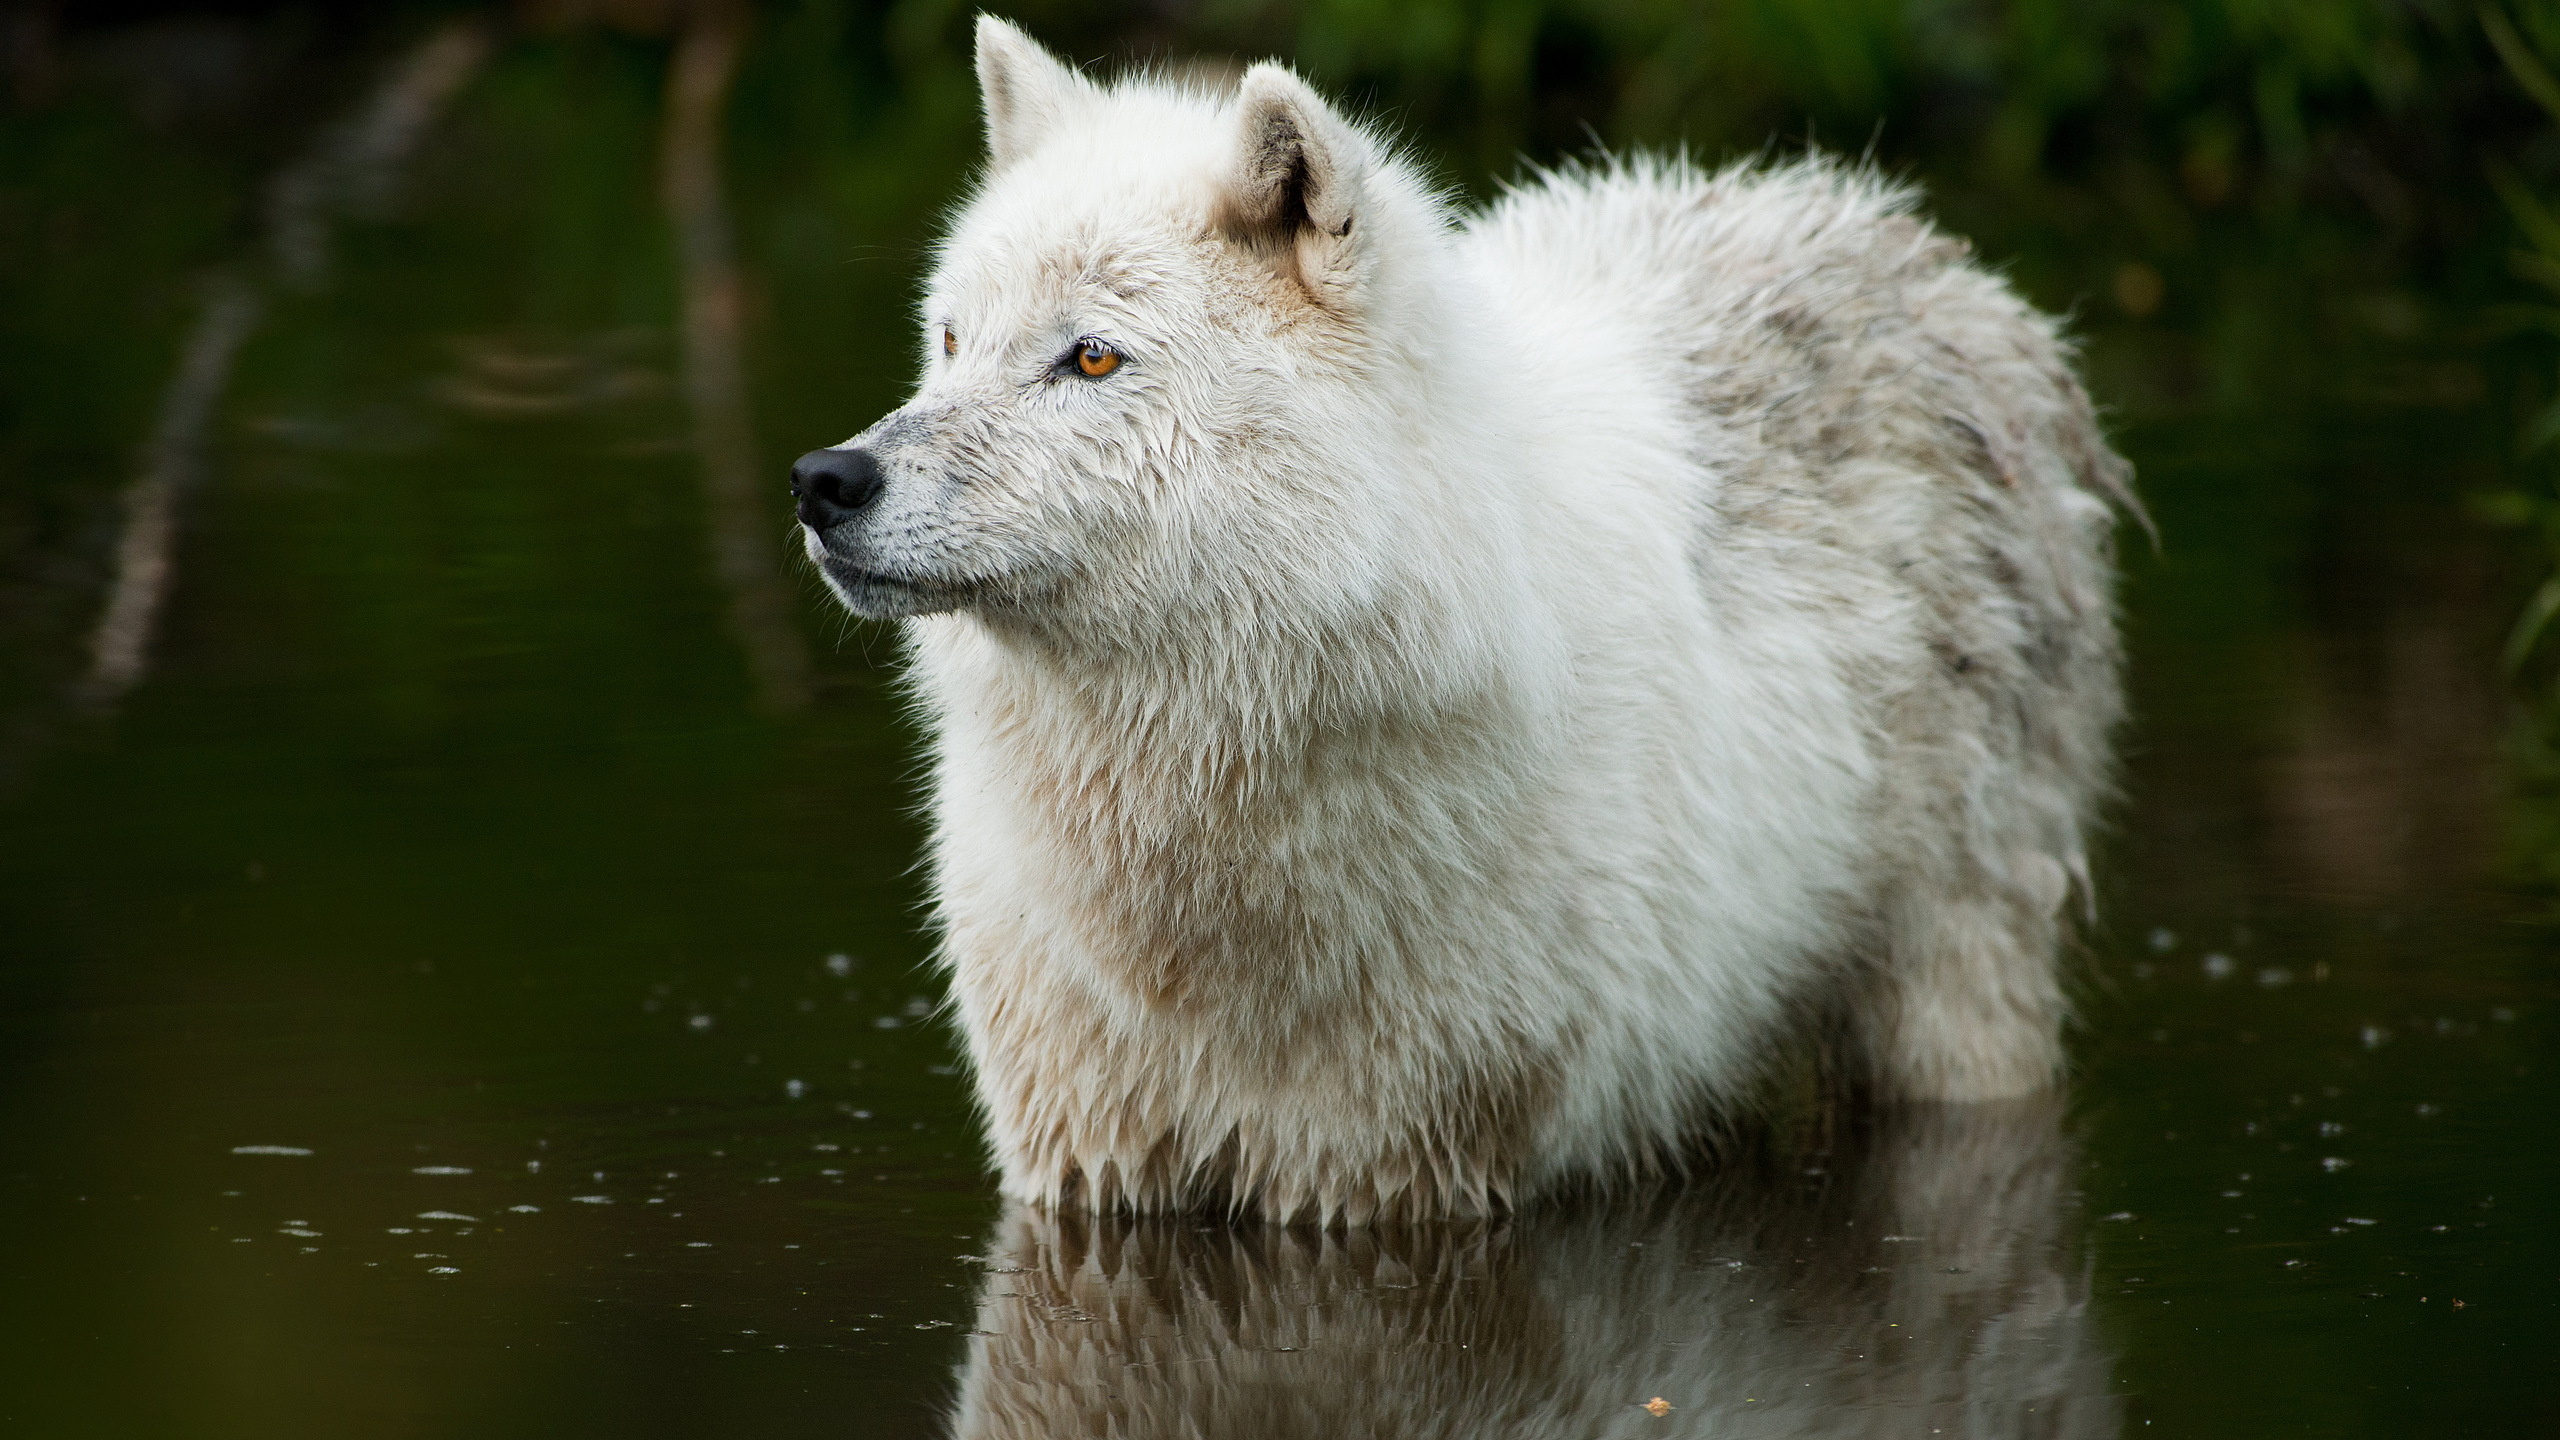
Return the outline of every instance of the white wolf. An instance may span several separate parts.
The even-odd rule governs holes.
[[[2065,1008],[2056,955],[2120,706],[2109,537],[2126,486],[2052,324],[1913,214],[1912,195],[1863,170],[1820,161],[1702,173],[1679,161],[1629,160],[1553,175],[1463,218],[1409,164],[1276,64],[1222,93],[1156,78],[1095,85],[999,21],[976,33],[991,164],[943,247],[924,305],[922,382],[894,414],[793,470],[808,552],[852,610],[906,618],[914,685],[935,736],[932,860],[945,955],[1006,1195],[1055,1207],[1215,1206],[1325,1223],[1483,1213],[1576,1180],[1662,1167],[1819,1052],[1884,1101],[2006,1097],[2055,1082]]]

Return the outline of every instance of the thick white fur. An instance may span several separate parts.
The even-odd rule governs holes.
[[[912,400],[861,436],[888,479],[869,510],[807,537],[811,556],[853,609],[909,618],[913,684],[935,736],[933,869],[947,964],[1007,1195],[1067,1207],[1219,1205],[1323,1222],[1487,1212],[1579,1178],[1656,1167],[1831,1041],[1885,1100],[1983,1100],[2053,1084],[2065,1007],[2055,961],[2119,706],[2109,507],[2130,500],[2053,325],[1913,213],[1913,195],[1864,169],[1817,159],[1707,171],[1643,158],[1546,176],[1476,216],[1455,215],[1410,166],[1276,65],[1220,95],[1144,78],[1097,86],[992,19],[978,35],[995,164],[952,228],[925,301],[925,374]],[[1088,337],[1125,357],[1097,380],[1060,361]]]

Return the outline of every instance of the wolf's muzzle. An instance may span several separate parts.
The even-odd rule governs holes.
[[[813,532],[821,533],[856,518],[877,499],[885,484],[878,460],[869,449],[856,447],[813,450],[799,458],[792,467],[791,491],[796,501],[796,518]]]

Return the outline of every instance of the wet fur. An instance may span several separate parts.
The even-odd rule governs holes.
[[[1065,1208],[1224,1206],[1323,1222],[1490,1213],[1569,1183],[1671,1165],[1833,1037],[1856,1084],[1886,1102],[1990,1100],[2055,1084],[2066,1008],[2056,965],[2120,706],[2110,530],[2129,493],[2053,324],[1916,215],[1913,193],[1863,168],[1817,158],[1718,170],[1641,157],[1542,176],[1477,215],[1459,215],[1405,162],[1276,65],[1217,95],[1146,77],[1097,86],[991,19],[978,36],[993,161],[946,242],[925,302],[925,374],[913,399],[864,435],[889,483],[863,518],[807,537],[812,557],[853,609],[907,619],[913,689],[934,736],[934,903],[1005,1193]],[[1127,356],[1106,380],[1063,374],[1055,357],[1090,334]]]

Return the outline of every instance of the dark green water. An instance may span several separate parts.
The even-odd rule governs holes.
[[[1509,1435],[2532,1435],[2560,1430],[2560,977],[2549,898],[2504,884],[2517,813],[2496,651],[2521,585],[2459,496],[2499,482],[2502,447],[2450,383],[2393,390],[2278,376],[2262,405],[2177,402],[2188,332],[2091,307],[2092,365],[2165,538],[2128,551],[2138,722],[2067,1105],[1846,1125],[1673,1197],[1524,1216],[1496,1229],[1330,1240],[1180,1222],[1063,1230],[999,1213],[915,925],[913,738],[896,710],[893,635],[840,621],[794,573],[817,699],[801,714],[759,711],[712,569],[679,364],[675,268],[653,175],[664,45],[583,35],[506,38],[425,140],[397,191],[338,220],[325,277],[272,295],[218,404],[149,675],[109,720],[55,704],[95,605],[121,486],[189,325],[206,257],[261,273],[258,188],[325,116],[351,106],[405,32],[342,57],[260,125],[151,124],[112,91],[10,121],[9,242],[40,278],[11,282],[7,635],[17,709],[0,820],[0,1411],[10,1435]],[[757,415],[781,542],[781,463],[895,403],[923,245],[975,149],[965,87],[920,87],[899,108],[855,110],[786,30],[749,54],[731,148]]]

